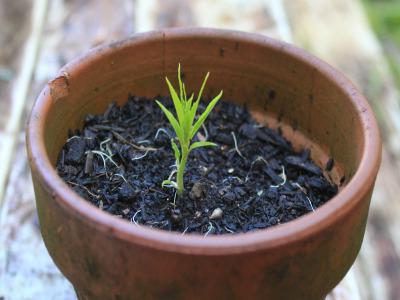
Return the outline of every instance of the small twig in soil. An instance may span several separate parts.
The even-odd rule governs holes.
[[[134,149],[142,151],[155,151],[159,150],[159,149],[151,147],[146,147],[139,145],[133,144],[135,143],[130,142],[123,137],[123,136],[118,133],[114,131],[112,131],[112,134],[121,142],[129,145],[133,147]],[[142,142],[146,141],[147,143],[147,140],[143,140],[145,141],[140,141]]]
[[[169,194],[165,193],[164,192],[154,188],[149,188],[149,191],[152,191],[160,194],[164,196],[169,196],[167,195]]]
[[[91,192],[86,186],[80,184],[74,183],[76,182],[66,181],[68,183],[72,185],[80,187],[84,189],[84,191],[85,189],[87,193],[96,199],[99,199],[100,197],[100,195],[97,195]]]
[[[105,125],[97,124],[98,125],[93,125],[91,128],[97,131],[100,130],[116,131],[121,132],[121,133],[126,131],[126,129],[118,127],[113,126],[113,127]]]
[[[244,160],[245,158],[242,154],[238,147],[238,145],[236,137],[233,131],[231,131],[231,134],[233,138],[234,142],[235,149],[239,156],[243,158]]]
[[[93,152],[89,151],[86,157],[84,171],[85,174],[91,174],[93,170]]]

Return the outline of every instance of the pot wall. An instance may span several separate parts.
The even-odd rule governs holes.
[[[197,92],[207,71],[212,72],[204,93],[210,97],[223,88],[224,99],[245,104],[254,110],[260,122],[268,121],[269,125],[273,127],[289,125],[284,134],[299,146],[305,144],[314,149],[313,158],[321,163],[327,160],[327,155],[334,157],[336,161],[346,166],[347,175],[354,174],[361,157],[362,123],[353,115],[357,114],[356,108],[345,101],[353,93],[359,93],[346,86],[346,90],[332,83],[335,73],[327,74],[318,68],[320,61],[304,52],[302,58],[292,56],[297,49],[283,43],[272,43],[270,48],[260,44],[258,39],[242,41],[233,32],[224,36],[211,34],[201,37],[191,35],[189,30],[186,36],[176,36],[163,32],[155,32],[150,35],[136,37],[93,50],[89,56],[63,69],[59,76],[49,84],[49,92],[54,103],[48,116],[48,121],[58,125],[46,128],[48,153],[53,164],[67,136],[68,129],[81,127],[84,117],[89,113],[102,113],[113,99],[120,104],[125,102],[129,93],[151,97],[168,94],[165,82],[166,75],[176,84],[176,73],[178,62],[182,64],[187,86]],[[297,135],[305,134],[311,141],[306,141],[303,137],[297,138],[291,127],[297,128]],[[356,148],[344,151],[349,145]],[[64,120],[63,124],[59,124],[60,119]],[[264,38],[267,43],[272,40]],[[278,124],[277,119],[283,121]]]
[[[240,253],[232,255],[185,254],[155,249],[138,245],[117,237],[113,231],[105,233],[92,224],[70,212],[58,204],[58,199],[42,188],[43,185],[35,181],[35,190],[42,234],[48,251],[56,264],[62,272],[72,283],[82,299],[321,299],[332,290],[344,276],[358,254],[365,228],[370,194],[366,195],[361,205],[350,215],[344,215],[331,227],[324,229],[323,233],[313,235],[299,242],[293,243],[288,242],[284,247]]]
[[[374,119],[365,100],[343,76],[317,59],[291,46],[260,36],[227,31],[203,30],[169,30],[136,36],[128,40],[92,50],[89,54],[66,66],[57,77],[44,88],[33,109],[27,135],[30,159],[42,234],[50,255],[63,273],[73,284],[82,299],[239,299],[321,299],[340,281],[352,264],[360,248],[364,232],[372,190],[380,159],[380,142]],[[345,174],[349,178],[359,169],[368,147],[372,155],[368,174],[356,175],[354,180],[336,197],[314,213],[275,228],[233,237],[190,237],[137,227],[100,211],[75,195],[56,175],[50,163],[54,166],[58,153],[65,141],[68,129],[81,127],[84,115],[102,113],[112,100],[122,103],[127,100],[128,93],[151,97],[167,94],[164,77],[175,78],[178,61],[182,64],[187,86],[197,91],[206,72],[211,72],[205,95],[214,95],[219,89],[224,89],[224,99],[247,105],[257,119],[274,127],[281,126],[286,136],[299,148],[306,146],[312,148],[312,157],[322,165],[333,156],[337,165],[331,176],[336,181]]]

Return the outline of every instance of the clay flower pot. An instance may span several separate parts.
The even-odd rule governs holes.
[[[321,299],[338,284],[354,261],[362,243],[371,196],[380,161],[381,142],[374,116],[366,100],[344,76],[325,63],[293,46],[258,35],[231,31],[207,29],[172,29],[135,35],[128,39],[93,49],[64,67],[58,77],[48,83],[38,97],[31,114],[27,129],[27,144],[43,238],[51,256],[64,275],[71,281],[81,299]],[[58,154],[66,139],[68,129],[81,127],[85,115],[102,113],[111,101],[115,100],[120,104],[127,100],[128,93],[150,97],[167,94],[164,76],[175,77],[178,61],[185,67],[185,79],[189,86],[198,87],[206,72],[210,71],[212,75],[205,95],[224,89],[224,99],[246,104],[257,119],[274,127],[281,126],[284,134],[298,149],[305,145],[312,150],[312,158],[322,167],[332,156],[335,160],[335,168],[331,175],[336,183],[345,175],[346,183],[337,196],[315,211],[288,223],[263,230],[242,234],[203,237],[162,231],[135,225],[104,212],[90,204],[71,190],[57,174],[54,168]]]

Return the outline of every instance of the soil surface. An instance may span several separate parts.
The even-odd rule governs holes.
[[[197,232],[204,235],[245,232],[268,227],[287,222],[310,212],[325,203],[337,193],[338,187],[325,178],[321,169],[310,160],[308,149],[296,154],[289,142],[279,132],[257,124],[246,109],[230,103],[221,101],[214,109],[194,140],[207,140],[217,143],[217,147],[199,148],[191,151],[185,174],[185,194],[181,197],[176,197],[175,189],[161,188],[162,181],[168,178],[174,169],[174,157],[169,138],[174,137],[173,130],[155,101],[131,96],[122,108],[112,103],[103,115],[87,116],[83,130],[70,132],[69,138],[60,153],[57,166],[58,173],[77,193],[101,209],[136,224],[145,225],[171,231],[187,233]],[[161,99],[168,109],[172,109],[172,101]],[[325,168],[329,172],[335,163],[331,159]]]

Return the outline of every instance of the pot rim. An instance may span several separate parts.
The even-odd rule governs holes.
[[[336,196],[313,212],[286,223],[276,226],[251,232],[228,235],[203,237],[195,234],[182,235],[181,233],[164,231],[143,226],[136,226],[100,210],[75,193],[59,176],[50,162],[45,149],[43,134],[46,123],[46,116],[53,102],[50,93],[49,85],[47,84],[37,98],[27,123],[26,135],[28,156],[33,175],[52,196],[54,200],[89,226],[93,226],[102,232],[142,246],[165,251],[188,254],[215,255],[230,255],[261,250],[271,249],[311,237],[321,230],[330,226],[340,217],[347,214],[370,190],[379,168],[381,156],[381,142],[378,127],[372,111],[366,99],[343,74],[321,60],[290,44],[272,39],[260,34],[221,29],[203,28],[173,28],[134,34],[132,37],[113,43],[99,46],[88,51],[63,67],[59,74],[73,74],[94,63],[103,55],[128,46],[164,38],[184,39],[190,37],[239,41],[261,45],[283,52],[287,55],[317,69],[333,84],[339,87],[346,95],[356,109],[358,118],[362,125],[364,144],[362,150],[362,157],[356,172],[348,183]]]

